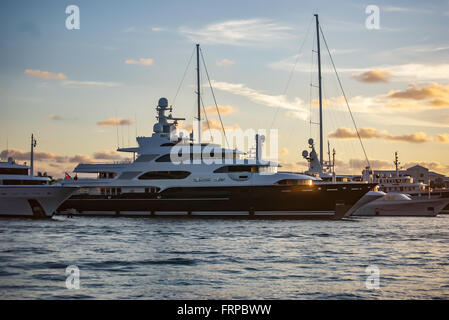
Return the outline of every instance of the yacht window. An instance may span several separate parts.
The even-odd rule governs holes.
[[[47,184],[47,181],[43,180],[3,180],[3,185],[43,185]]]
[[[185,171],[152,171],[144,174],[139,177],[138,179],[143,180],[164,179],[183,179],[189,176],[191,172]]]
[[[312,180],[308,179],[284,179],[279,181],[278,180],[277,184],[282,185],[312,185]]]
[[[0,168],[0,174],[18,175],[28,175],[28,169],[26,168]]]
[[[223,166],[215,170],[214,169],[214,173],[219,173],[238,172],[252,172],[254,173],[259,171],[259,167],[257,166],[237,165],[233,166]]]
[[[151,161],[159,155],[157,154],[143,154],[145,155],[141,155],[134,161],[137,162],[149,162]]]
[[[98,179],[111,179],[115,178],[116,174],[117,173],[109,172],[99,172],[98,175]]]

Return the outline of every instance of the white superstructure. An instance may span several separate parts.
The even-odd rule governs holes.
[[[51,217],[60,204],[69,197],[72,193],[78,189],[76,186],[72,186],[50,185],[50,178],[42,176],[32,176],[28,174],[30,167],[16,163],[11,157],[5,162],[0,162],[0,216],[17,217]]]

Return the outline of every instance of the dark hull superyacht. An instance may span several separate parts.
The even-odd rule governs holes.
[[[340,183],[330,184],[319,185],[290,185],[213,187],[181,187],[169,188],[159,192],[137,193],[117,193],[109,195],[74,195],[60,207],[58,211],[68,211],[75,208],[77,215],[116,216],[131,216],[201,218],[242,218],[255,219],[259,218],[302,219],[340,219],[375,185],[363,183],[344,184]]]

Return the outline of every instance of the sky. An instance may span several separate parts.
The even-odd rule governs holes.
[[[419,163],[437,172],[449,174],[449,1],[277,1],[201,1],[0,1],[0,157],[14,156],[19,162],[29,161],[29,143],[31,132],[37,137],[36,169],[58,177],[71,170],[80,162],[106,162],[122,160],[130,155],[116,152],[117,147],[135,146],[135,136],[151,136],[156,114],[155,109],[159,97],[166,97],[174,108],[173,116],[187,118],[181,125],[185,128],[191,126],[196,110],[195,77],[195,60],[188,64],[196,43],[200,44],[225,128],[228,133],[240,129],[278,129],[279,161],[285,170],[303,170],[306,163],[301,154],[311,136],[318,143],[318,108],[316,36],[313,14],[319,14],[320,24],[369,159],[373,169],[392,169],[395,150],[404,168]],[[336,149],[336,173],[360,173],[366,162],[325,45],[321,37],[324,144]],[[202,71],[203,99],[211,128],[220,126],[206,75]],[[75,4],[79,9],[79,29],[66,29],[66,7]],[[368,28],[366,22],[373,13],[365,11],[370,4],[379,7],[379,29]]]

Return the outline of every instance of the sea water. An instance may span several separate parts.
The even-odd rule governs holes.
[[[50,220],[0,219],[0,299],[265,299],[449,299],[449,214],[431,218],[393,217],[356,218],[347,221],[243,220],[180,220],[164,218],[141,218],[55,217]]]

